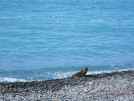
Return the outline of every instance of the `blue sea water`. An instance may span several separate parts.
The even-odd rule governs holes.
[[[121,69],[134,68],[134,5],[134,0],[69,0],[0,0],[0,71],[0,77],[2,78],[6,77],[26,79],[51,79],[57,77],[62,77],[66,74],[68,75],[81,68],[87,66],[90,71],[97,71]]]

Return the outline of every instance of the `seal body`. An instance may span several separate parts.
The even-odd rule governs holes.
[[[79,73],[78,71],[76,74],[72,75],[72,78],[76,79],[80,79],[80,77],[85,77],[88,71],[88,68],[83,68],[85,69],[82,68]]]

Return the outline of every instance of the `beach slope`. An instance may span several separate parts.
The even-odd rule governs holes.
[[[66,78],[62,79],[51,80],[41,81],[18,82],[10,83],[3,83],[5,82],[0,83],[0,101],[134,101],[134,72],[133,70],[129,70],[127,71],[114,72],[108,73],[94,74],[88,75],[79,79]]]

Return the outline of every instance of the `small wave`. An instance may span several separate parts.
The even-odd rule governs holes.
[[[86,74],[100,74],[105,73],[118,72],[125,71],[134,70],[134,69],[130,68],[126,69],[119,69],[111,70],[107,70],[95,71],[89,72]]]
[[[26,80],[24,79],[20,79],[7,77],[0,77],[0,82],[26,82]]]
[[[71,76],[75,73],[77,72],[55,72],[53,75],[53,79],[57,79],[66,78]]]
[[[51,78],[49,79],[58,79],[70,77],[74,74],[80,71],[73,71],[71,72],[61,72],[47,73],[50,74],[49,77],[51,74]],[[107,70],[95,71],[91,71],[87,72],[87,75],[94,74],[100,74],[105,73],[118,72],[132,70],[134,70],[134,69],[120,69],[118,70]]]
[[[30,75],[26,74],[21,76],[22,77],[19,77],[23,79],[16,78],[14,77],[15,78],[9,77],[0,77],[0,82],[27,82],[37,80],[37,81],[44,80],[45,80],[60,79],[70,77],[74,74],[80,71],[69,71],[67,72],[48,72],[37,74],[39,73],[33,73]],[[100,74],[105,73],[118,72],[132,70],[134,70],[134,69],[120,69],[118,70],[111,70],[97,71],[89,71],[87,74],[87,75],[92,74],[90,75],[95,74]],[[18,76],[17,73],[16,76]]]

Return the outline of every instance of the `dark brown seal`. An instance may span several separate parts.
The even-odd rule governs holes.
[[[72,74],[72,78],[76,79],[80,79],[80,77],[85,77],[88,71],[88,68],[84,68],[83,70],[83,67],[80,71],[73,75]]]

